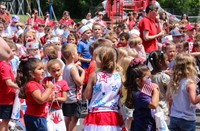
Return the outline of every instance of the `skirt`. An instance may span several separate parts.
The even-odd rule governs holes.
[[[122,129],[123,124],[124,126],[124,122],[122,118],[118,112],[89,112],[87,116],[85,118],[83,124],[84,122],[84,130],[87,131],[105,131],[103,130],[108,131],[121,131]]]

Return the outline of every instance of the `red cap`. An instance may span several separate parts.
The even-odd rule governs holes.
[[[186,31],[190,31],[196,28],[192,25],[190,24],[186,24],[188,25],[185,25],[184,29],[188,30]]]

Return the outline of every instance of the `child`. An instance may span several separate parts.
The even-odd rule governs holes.
[[[133,116],[134,120],[133,119],[132,124],[131,131],[155,131],[156,129],[156,125],[155,120],[153,116],[153,110],[151,109],[156,109],[157,106],[159,101],[159,94],[158,87],[157,85],[150,82],[150,75],[151,75],[150,71],[147,66],[141,64],[141,61],[136,58],[135,59],[131,61],[127,70],[126,75],[126,80],[124,84],[124,85],[127,89],[127,93],[128,92],[125,104],[128,108],[134,108]],[[151,84],[151,89],[150,96],[142,91],[143,88],[146,88],[146,86],[150,86]]]
[[[43,131],[47,130],[47,123],[46,119],[48,110],[47,101],[51,100],[52,99],[50,95],[54,86],[52,82],[48,80],[45,84],[45,89],[39,82],[43,79],[44,71],[42,62],[39,59],[35,58],[21,57],[21,62],[18,69],[16,81],[18,85],[22,88],[20,92],[24,93],[24,97],[26,100],[27,108],[25,113],[24,118],[26,129],[28,131],[39,130],[43,130]]]
[[[160,92],[159,99],[159,109],[161,109],[166,117],[167,119],[168,113],[168,104],[166,100],[166,95],[167,87],[170,81],[170,76],[163,72],[164,69],[165,71],[168,67],[169,62],[167,57],[166,54],[165,55],[163,51],[154,51],[149,54],[148,61],[152,65],[151,78],[152,82],[158,84]]]
[[[126,121],[125,126],[127,131],[129,131],[129,130],[131,127],[131,123],[133,119],[133,109],[131,109],[127,108],[124,104],[125,104],[125,102],[127,95],[127,91],[125,87],[123,85],[122,90],[122,96],[121,101],[123,105],[123,107],[126,117]],[[123,70],[122,77],[122,78],[123,83],[126,79],[126,72],[130,62],[134,59],[134,58],[130,56],[127,56],[123,58],[120,66],[121,66]]]
[[[11,41],[7,41],[7,42],[9,46],[12,51],[13,55],[13,58],[9,61],[11,62],[9,62],[12,68],[12,70],[16,78],[17,73],[17,69],[19,65],[20,61],[19,62],[19,57],[17,55],[18,49],[16,44]]]
[[[128,43],[129,47],[134,49],[134,51],[135,49],[138,54],[138,56],[142,61],[142,62],[146,61],[146,55],[143,44],[142,43],[142,39],[140,37],[137,37],[129,39]]]
[[[170,42],[165,43],[162,48],[162,49],[166,55],[168,59],[169,62],[167,70],[166,69],[165,73],[170,74],[171,71],[170,70],[172,69],[174,62],[175,55],[177,54],[176,49],[176,45],[172,42],[168,41]]]
[[[16,93],[14,89],[19,89],[18,85],[14,83],[14,74],[12,70],[12,68],[9,64],[10,60],[13,58],[13,54],[11,52],[11,56],[8,60],[4,61],[0,61],[0,85],[1,83],[0,92],[0,119],[2,119],[2,121],[0,125],[0,131],[8,131],[8,124],[11,118],[12,110],[15,97],[15,96]]]
[[[26,45],[27,52],[26,53],[27,55],[31,55],[35,57],[36,58],[40,59],[41,58],[40,53],[39,47],[39,43],[35,41],[30,41],[32,42],[27,42]]]
[[[76,66],[75,63],[78,59],[77,46],[74,44],[67,44],[63,45],[61,50],[62,52],[62,56],[64,59],[66,64],[63,72],[63,79],[67,81],[68,84],[70,89],[67,95],[67,100],[63,105],[63,113],[65,117],[66,115],[66,123],[67,131],[76,131],[76,124],[80,115],[80,107],[79,103],[80,99],[79,93],[81,92],[81,88],[83,84],[83,81],[85,77],[85,73],[84,69],[79,66]],[[80,76],[79,74],[80,72]]]
[[[171,131],[181,131],[179,130],[195,131],[196,129],[196,115],[195,110],[196,112],[196,108],[194,105],[200,102],[200,95],[196,95],[197,72],[195,66],[196,66],[194,57],[191,56],[187,54],[178,54],[175,59],[174,62],[173,73],[172,75],[170,84],[167,91],[167,95],[169,99],[172,103],[171,110],[170,119],[170,123],[169,127]]]
[[[110,31],[112,32],[107,33],[105,37],[107,39],[112,41],[113,43],[113,47],[116,47],[118,43],[118,39],[117,35],[114,31]]]
[[[77,45],[78,41],[79,38],[77,34],[73,33],[70,33],[67,38],[67,43],[71,43]]]
[[[119,106],[120,93],[122,85],[121,77],[120,76],[119,72],[116,71],[117,63],[117,52],[114,48],[110,47],[97,47],[99,48],[95,49],[94,54],[97,66],[100,70],[91,74],[86,88],[84,93],[86,98],[91,99],[88,109],[89,107],[89,112],[85,119],[84,120],[84,126],[85,124],[84,130],[87,131],[101,130],[105,131],[110,130],[116,131],[121,130],[121,127],[123,123],[123,121],[119,114],[119,110],[118,106]]]
[[[59,62],[61,61],[57,59],[53,59],[49,61],[48,60],[47,66],[48,72],[52,75],[49,77],[47,77],[43,79],[43,81],[44,85],[47,81],[52,81],[54,85],[55,86],[53,90],[52,95],[54,95],[56,100],[59,102],[60,105],[57,104],[57,102],[54,102],[51,108],[54,110],[56,109],[60,109],[61,108],[61,104],[60,103],[64,103],[67,99],[67,93],[69,90],[68,84],[67,84],[65,80],[62,79],[62,66],[63,66],[61,62]],[[51,103],[50,104],[51,106]]]
[[[128,41],[130,37],[128,33],[122,32],[124,33],[122,33],[119,35],[120,41],[117,45],[117,48],[121,47],[125,47],[126,48],[128,44]]]
[[[89,64],[91,60],[91,56],[89,52],[89,47],[91,43],[88,42],[88,41],[91,36],[91,29],[85,25],[86,26],[81,27],[79,30],[79,31],[81,34],[81,39],[78,44],[77,47],[78,52],[80,57],[79,56],[80,63],[81,61],[81,66],[83,69],[87,69],[89,66]]]

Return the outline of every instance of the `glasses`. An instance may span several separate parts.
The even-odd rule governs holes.
[[[6,10],[6,8],[1,8],[1,10]]]
[[[38,12],[33,13],[36,14],[38,14]]]

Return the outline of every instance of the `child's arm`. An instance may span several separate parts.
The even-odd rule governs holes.
[[[84,92],[85,98],[89,100],[90,98],[91,100],[92,96],[93,86],[96,80],[96,73],[95,72],[91,74],[88,81],[87,86]]]
[[[67,99],[67,93],[68,92],[64,91],[63,90],[62,97],[58,97],[55,99],[59,100],[57,101],[62,103],[65,102]]]
[[[8,80],[5,80],[6,85],[14,89],[20,89],[17,84],[12,81],[11,79],[6,79]]]
[[[156,109],[157,105],[158,107],[159,97],[159,90],[157,85],[155,84],[154,83],[155,86],[153,92],[152,99],[148,106],[150,109]]]
[[[200,95],[197,96],[196,93],[196,86],[197,86],[192,80],[188,80],[188,82],[186,87],[187,93],[188,91],[189,98],[192,104],[194,105],[200,102]]]
[[[80,69],[81,75],[79,75],[79,73],[77,69],[73,68],[70,70],[71,75],[76,85],[79,87],[83,85],[83,82],[85,77],[85,73],[84,69],[79,66],[78,67],[79,71]]]
[[[42,93],[39,89],[32,92],[32,96],[34,99],[38,104],[42,104],[46,102],[47,100],[48,102],[49,96],[51,93],[53,87],[54,89],[54,85],[51,81],[47,81],[45,86],[46,86],[44,93]]]
[[[91,60],[92,59],[87,59],[80,56],[79,55],[79,60],[82,62],[90,62]]]

